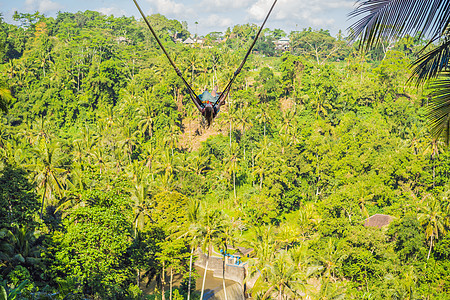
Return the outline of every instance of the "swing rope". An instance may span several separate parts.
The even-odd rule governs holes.
[[[220,96],[218,100],[215,104],[214,107],[218,105],[221,101],[223,101],[227,98],[230,91],[232,85],[234,81],[241,71],[254,47],[265,25],[265,24],[269,17],[277,2],[277,0],[275,0],[272,5],[259,30],[245,56],[237,70],[235,71],[233,76]]]
[[[170,57],[163,45],[150,24],[145,15],[138,4],[136,0],[133,0],[140,13],[160,47],[168,59],[170,63],[189,91],[189,95],[196,106],[201,112],[201,106],[202,102],[187,81],[183,77],[181,72]],[[277,0],[275,0],[272,5],[259,30],[244,58],[238,68],[234,73],[233,76],[223,91],[214,105],[214,109],[222,101],[223,101],[227,98],[230,91],[232,85],[234,81],[241,71],[253,49],[261,33],[264,26],[277,2]]]
[[[187,88],[189,92],[189,94],[192,100],[198,109],[201,110],[201,101],[193,90],[191,86],[189,84],[184,78],[181,72],[175,64],[167,52],[154,30],[145,16],[145,15],[138,4],[136,0],[133,0],[140,13],[147,25],[157,42],[160,47],[163,51],[165,55],[176,72],[179,77],[180,77]]]

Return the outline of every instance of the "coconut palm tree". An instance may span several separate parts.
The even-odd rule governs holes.
[[[258,114],[256,117],[256,119],[258,119],[260,124],[263,123],[263,136],[266,137],[266,126],[267,122],[270,122],[272,118],[269,112],[270,110],[269,104],[267,103],[263,103],[259,106],[258,110]]]
[[[238,150],[238,144],[234,142],[233,142],[229,150],[230,150],[229,156],[224,160],[225,167],[227,171],[231,176],[233,180],[233,185],[234,197],[235,201],[237,197],[236,190],[236,173],[239,169],[239,165]]]
[[[259,150],[256,156],[255,157],[257,164],[256,169],[254,169],[254,173],[259,175],[260,181],[260,190],[262,187],[263,181],[263,177],[265,173],[267,165],[267,161],[272,151],[271,152],[272,142],[267,138],[269,137],[265,136],[261,142],[257,142],[256,144]]]
[[[227,293],[225,281],[226,261],[226,256],[228,248],[228,245],[234,246],[235,238],[235,232],[237,231],[239,223],[233,220],[228,218],[223,218],[223,229],[220,236],[218,238],[218,246],[223,256],[222,267],[222,282],[225,300],[227,300]]]
[[[149,205],[147,199],[149,199],[149,192],[150,188],[147,181],[147,174],[144,167],[145,161],[137,162],[139,161],[134,161],[130,166],[132,170],[129,175],[132,177],[132,185],[130,189],[131,199],[135,203],[133,204],[134,216],[134,222],[133,222],[135,238],[137,234],[137,231],[141,231],[144,226],[144,215],[150,216],[149,209]]]
[[[448,145],[450,136],[450,80],[449,65],[450,47],[449,30],[450,0],[375,0],[373,1],[359,1],[359,5],[349,16],[360,18],[351,26],[353,38],[360,37],[366,49],[379,44],[383,41],[391,41],[407,35],[422,37],[426,36],[431,38],[429,43],[423,48],[417,60],[413,63],[412,78],[418,84],[423,83],[432,79],[437,79],[431,85],[435,92],[428,105],[428,119],[432,135],[437,138],[443,135]]]
[[[264,267],[266,263],[272,261],[276,251],[278,248],[277,242],[275,238],[275,233],[272,226],[267,227],[254,227],[255,236],[254,240],[248,243],[249,247],[254,249],[255,255],[254,253],[255,258],[251,259],[249,262],[249,275],[250,277],[260,272]]]
[[[289,252],[281,249],[275,256],[274,260],[265,264],[264,268],[262,270],[262,274],[264,278],[266,290],[261,299],[276,299],[280,300],[287,299],[288,295],[291,295],[294,299],[298,294],[298,292],[304,290],[304,281],[300,280],[302,275],[296,266]]]
[[[59,166],[62,159],[59,148],[57,144],[50,144],[43,140],[42,139],[38,146],[33,151],[35,162],[31,165],[32,170],[36,173],[34,181],[36,182],[38,189],[43,189],[42,194],[42,204],[40,214],[41,218],[45,204],[46,199],[53,198],[55,191],[61,198],[64,187],[64,176],[67,171]]]
[[[442,211],[439,200],[430,195],[425,198],[427,201],[426,205],[422,208],[422,212],[418,214],[418,219],[425,228],[426,237],[429,241],[430,245],[427,260],[429,259],[432,249],[434,241],[439,238],[439,234],[445,234],[445,227],[446,217]]]
[[[221,212],[217,210],[212,211],[206,208],[197,225],[195,229],[197,236],[203,236],[200,244],[202,251],[206,256],[205,270],[204,273],[202,285],[202,289],[200,299],[203,299],[205,283],[208,267],[209,259],[212,253],[213,247],[217,240],[222,236],[223,232],[223,220]]]
[[[149,104],[151,97],[151,93],[147,90],[146,89],[143,93],[143,97],[142,102],[139,107],[137,113],[139,122],[139,126],[142,134],[143,134],[145,138],[154,136],[153,135],[153,125],[154,119],[156,115],[154,108],[150,105]]]
[[[187,300],[190,300],[191,288],[192,270],[193,256],[194,252],[198,246],[200,241],[203,236],[198,234],[202,231],[198,231],[197,228],[201,212],[200,208],[200,202],[196,199],[190,198],[188,202],[187,214],[188,216],[187,218],[189,225],[188,231],[185,234],[189,236],[190,240],[191,253],[190,254],[189,272],[188,287],[188,291]]]
[[[336,283],[332,283],[327,277],[322,277],[320,280],[320,287],[318,291],[313,291],[309,293],[309,299],[318,300],[336,300],[345,299],[346,297],[344,284],[340,282]]]
[[[334,282],[336,282],[336,272],[339,268],[339,265],[345,256],[343,248],[343,242],[335,239],[329,238],[325,248],[319,255],[318,258],[323,266],[324,271],[323,275],[328,279],[330,279]]]

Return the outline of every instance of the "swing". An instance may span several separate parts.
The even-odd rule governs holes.
[[[183,77],[181,72],[172,60],[156,34],[137,2],[137,0],[133,0],[140,13],[150,30],[155,39],[177,74],[181,79],[188,90],[191,99],[199,111],[207,120],[209,126],[213,118],[215,118],[220,109],[220,106],[224,103],[230,92],[230,90],[234,81],[241,71],[246,62],[247,59],[255,45],[257,40],[277,1],[275,0],[274,1],[258,32],[251,45],[238,68],[236,70],[228,83],[222,93],[214,95],[209,93],[205,94],[206,90],[202,95],[197,95],[187,81]]]

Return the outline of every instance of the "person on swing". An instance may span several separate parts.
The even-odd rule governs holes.
[[[210,94],[207,88],[202,94],[198,95],[199,100],[200,99],[201,103],[199,109],[202,114],[205,118],[207,123],[207,127],[210,127],[212,120],[216,117],[220,110],[220,106],[224,104],[224,99],[217,103],[219,101],[221,93],[217,92],[218,87],[216,85]]]
[[[274,0],[274,1],[256,36],[237,70],[235,71],[233,76],[222,93],[217,93],[217,88],[215,86],[211,94],[207,89],[200,95],[197,95],[183,77],[182,72],[177,67],[166,51],[163,45],[151,25],[148,21],[144,13],[138,4],[137,0],[133,0],[141,15],[145,21],[155,39],[179,77],[180,77],[189,91],[189,96],[197,108],[206,119],[208,128],[211,125],[212,121],[217,115],[220,109],[220,106],[225,103],[225,99],[230,91],[231,86],[240,72],[257,41],[263,29],[265,24],[278,0]]]

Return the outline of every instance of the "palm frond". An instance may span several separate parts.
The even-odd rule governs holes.
[[[449,61],[450,55],[450,39],[446,38],[439,46],[425,54],[419,57],[413,64],[414,68],[412,71],[411,80],[415,81],[418,84],[420,84],[439,75],[439,71],[440,72],[448,68]]]
[[[434,91],[434,92],[427,108],[427,116],[429,120],[430,130],[432,136],[436,139],[443,136],[447,145],[449,144],[450,124],[450,72],[442,72],[441,77],[429,85]]]
[[[388,40],[402,36],[406,34],[414,35],[418,34],[435,37],[443,34],[445,29],[449,23],[450,5],[450,0],[358,0],[359,6],[349,14],[349,18],[362,17],[349,28],[352,30],[351,38],[356,39],[360,35],[367,48],[377,44],[383,40]]]

